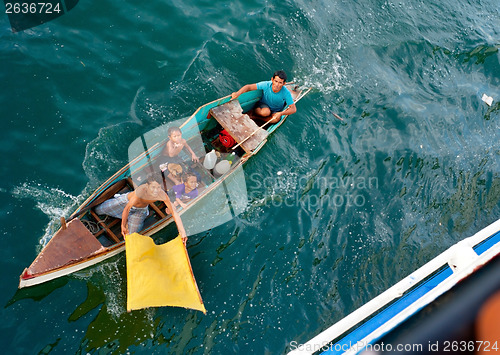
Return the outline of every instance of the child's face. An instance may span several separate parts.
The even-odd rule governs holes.
[[[178,131],[173,131],[169,136],[170,140],[171,140],[175,143],[180,143],[182,139],[182,133]]]
[[[197,186],[197,178],[194,176],[190,176],[187,178],[187,182],[186,180],[185,185],[192,189],[196,188]]]

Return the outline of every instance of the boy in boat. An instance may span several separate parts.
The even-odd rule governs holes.
[[[122,219],[121,228],[123,236],[141,231],[144,221],[149,213],[148,205],[157,201],[163,201],[167,207],[165,211],[168,215],[171,212],[183,241],[186,243],[187,237],[184,227],[180,218],[176,211],[173,207],[167,195],[161,188],[159,182],[153,181],[140,186],[135,190],[125,194],[118,195],[102,203],[95,208],[95,212],[100,215],[108,215],[113,217]]]
[[[198,184],[198,179],[196,175],[192,173],[186,173],[183,177],[183,183],[173,186],[172,190],[174,191],[175,195],[175,199],[174,206],[180,206],[184,208],[187,207],[185,203],[197,197],[198,196],[198,192],[197,188]]]
[[[239,89],[238,91],[231,94],[232,99],[236,99],[243,93],[259,89],[263,90],[263,96],[254,109],[255,116],[252,118],[271,123],[278,123],[282,115],[290,115],[296,112],[296,107],[291,94],[289,90],[284,86],[288,77],[285,72],[281,70],[275,72],[271,80],[272,81],[264,81],[254,84],[248,84]],[[286,110],[283,109],[288,106]]]
[[[178,155],[185,147],[190,152],[192,161],[198,162],[199,160],[194,152],[187,143],[187,141],[182,138],[182,133],[179,127],[170,127],[168,130],[169,139],[165,145],[164,149],[162,151],[159,165],[162,172],[168,170],[169,174],[167,177],[172,180],[176,184],[182,183],[177,178],[182,171],[181,165],[182,161]]]

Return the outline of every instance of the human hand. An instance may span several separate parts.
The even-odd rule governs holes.
[[[231,98],[234,99],[238,98],[238,96],[239,96],[237,92],[234,92],[231,94]]]
[[[271,119],[271,123],[277,123],[280,119],[282,115],[282,112],[277,112],[273,114]]]
[[[199,162],[199,158],[194,154],[192,154],[192,161],[197,162]]]
[[[127,223],[122,223],[121,228],[122,234],[125,239],[125,236],[129,234],[129,232],[128,228]]]

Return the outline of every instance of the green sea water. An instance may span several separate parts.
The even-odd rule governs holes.
[[[2,236],[0,345],[5,354],[185,354],[281,354],[291,349],[291,341],[304,342],[365,303],[461,239],[469,236],[500,217],[500,11],[497,0],[434,1],[269,1],[255,0],[235,1],[81,1],[69,13],[43,25],[13,34],[6,14],[0,15],[0,107],[1,129],[0,230]],[[188,253],[208,314],[179,308],[156,308],[126,313],[126,272],[124,255],[44,285],[17,291],[18,277],[58,227],[59,216],[67,216],[90,192],[126,163],[129,144],[142,134],[158,126],[190,115],[200,106],[239,89],[242,85],[270,79],[275,69],[284,69],[295,83],[313,89],[298,105],[298,110],[270,138],[263,150],[244,166],[249,200],[245,212],[227,223],[189,238]],[[492,107],[481,100],[484,93],[494,98]]]

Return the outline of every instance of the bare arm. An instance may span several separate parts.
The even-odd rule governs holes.
[[[236,99],[237,98],[242,94],[249,91],[257,90],[257,85],[255,84],[248,84],[240,88],[237,92],[233,92],[231,95],[232,99]]]
[[[178,198],[176,198],[176,203],[183,208],[185,208],[187,205]]]
[[[187,240],[187,235],[185,230],[181,219],[175,208],[172,205],[170,199],[167,198],[164,202],[168,209],[170,210],[178,229],[180,235],[184,243],[185,245]]]
[[[122,213],[121,230],[124,237],[129,234],[128,225],[128,218],[130,211],[130,210],[133,206],[133,201],[134,197],[131,197],[131,198],[125,207]]]
[[[276,123],[280,119],[282,115],[290,115],[295,113],[296,111],[296,106],[295,104],[291,104],[286,110],[274,113],[272,117],[272,121],[273,119]]]
[[[198,158],[192,149],[189,145],[185,139],[183,143],[184,145],[184,147],[186,147],[190,153],[192,157],[192,160],[197,162],[198,161],[200,160]]]

